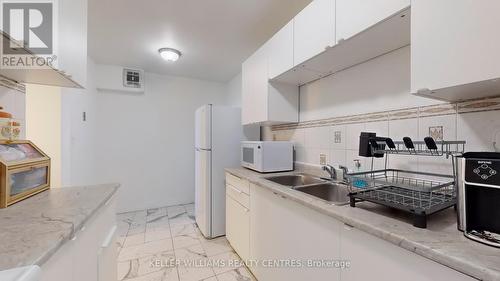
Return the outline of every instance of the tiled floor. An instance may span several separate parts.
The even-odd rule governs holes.
[[[137,281],[196,281],[200,280],[215,281],[245,281],[255,280],[230,246],[224,237],[208,240],[203,237],[196,225],[194,219],[194,204],[190,204],[119,214],[118,218],[118,247],[119,251],[118,264],[118,280]]]

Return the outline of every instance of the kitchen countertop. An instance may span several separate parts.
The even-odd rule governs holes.
[[[41,266],[46,261],[86,223],[117,191],[119,184],[105,184],[101,185],[77,187],[54,188],[36,195],[0,211],[0,270],[4,270],[17,267],[35,265]]]
[[[356,208],[348,206],[334,206],[322,200],[284,186],[265,180],[264,177],[274,176],[278,174],[262,174],[243,168],[227,168],[227,172],[239,177],[244,178],[257,185],[277,193],[297,202],[361,230],[422,256],[458,271],[481,280],[500,280],[500,249],[484,245],[470,240],[464,237],[463,233],[457,230],[456,215],[454,209],[450,208],[432,215],[428,219],[427,229],[413,228],[411,216],[406,213],[368,202],[357,203]],[[304,170],[280,174],[291,174],[302,172],[315,175],[326,176],[323,172],[316,168]]]

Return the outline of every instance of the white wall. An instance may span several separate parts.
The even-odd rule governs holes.
[[[241,72],[234,77],[226,84],[227,104],[229,105],[241,107],[242,91],[242,76]]]
[[[439,103],[434,100],[410,95],[410,47],[406,47],[380,57],[304,86],[300,90],[300,121],[304,121],[359,114],[372,112],[405,108],[411,106],[422,106]]]
[[[38,85],[26,85],[26,138],[30,140],[48,155],[51,159],[51,187],[61,187],[61,140],[61,89],[57,87]]]
[[[177,77],[146,73],[145,78],[145,94],[99,91],[97,95],[97,154],[96,164],[98,179],[102,182],[120,182],[122,186],[119,196],[118,207],[119,212],[185,203],[194,202],[194,110],[206,103],[221,104],[226,103],[226,84]]]
[[[98,160],[95,153],[96,147],[96,143],[100,140],[97,134],[98,121],[97,116],[97,92],[95,88],[95,63],[89,58],[87,58],[87,80],[85,89],[62,89],[62,112],[63,116],[62,129],[63,144],[62,142],[63,158],[63,185],[67,186],[97,184],[102,183],[96,176],[97,171],[96,164]],[[87,119],[83,120],[84,111]]]

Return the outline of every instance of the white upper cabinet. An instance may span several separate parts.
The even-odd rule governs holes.
[[[85,87],[87,77],[87,0],[73,0],[69,1],[58,1],[59,8],[58,41],[58,50],[57,54],[56,67],[72,78],[76,82]]]
[[[294,33],[294,24],[292,20],[279,31],[270,39],[269,44],[269,78],[273,78],[291,69],[294,65],[293,39]]]
[[[439,98],[452,101],[470,98],[477,98],[487,94],[499,92],[499,83],[491,80],[500,77],[500,36],[498,36],[500,1],[496,0],[468,1],[444,0],[412,0],[411,33],[412,48],[411,61],[411,87],[412,93],[427,92],[430,96],[435,95]],[[484,82],[472,85],[463,85],[482,81]],[[440,92],[439,89],[449,88]]]
[[[298,65],[316,55],[322,52],[328,47],[335,45],[335,0],[314,0],[294,18],[294,64]]]
[[[269,56],[271,44],[269,40],[242,64],[242,125],[253,124],[265,124],[267,125],[298,122],[298,87],[291,85],[280,83],[269,83]]]
[[[347,39],[397,12],[402,10],[410,5],[410,0],[336,0],[336,41],[338,42],[343,39]]]
[[[268,78],[268,70],[267,45],[264,45],[259,49],[243,63],[242,68],[242,124],[248,124],[262,122],[267,119],[267,100]]]

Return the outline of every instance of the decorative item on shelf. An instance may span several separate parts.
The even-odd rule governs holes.
[[[0,143],[0,208],[5,208],[13,204],[50,188],[50,158],[41,150],[31,142],[26,140],[19,141],[1,140]]]
[[[0,106],[0,140],[8,140],[12,141],[14,140],[18,140],[21,132],[21,122],[18,120],[12,118],[14,117],[10,113],[3,111],[3,107]]]

